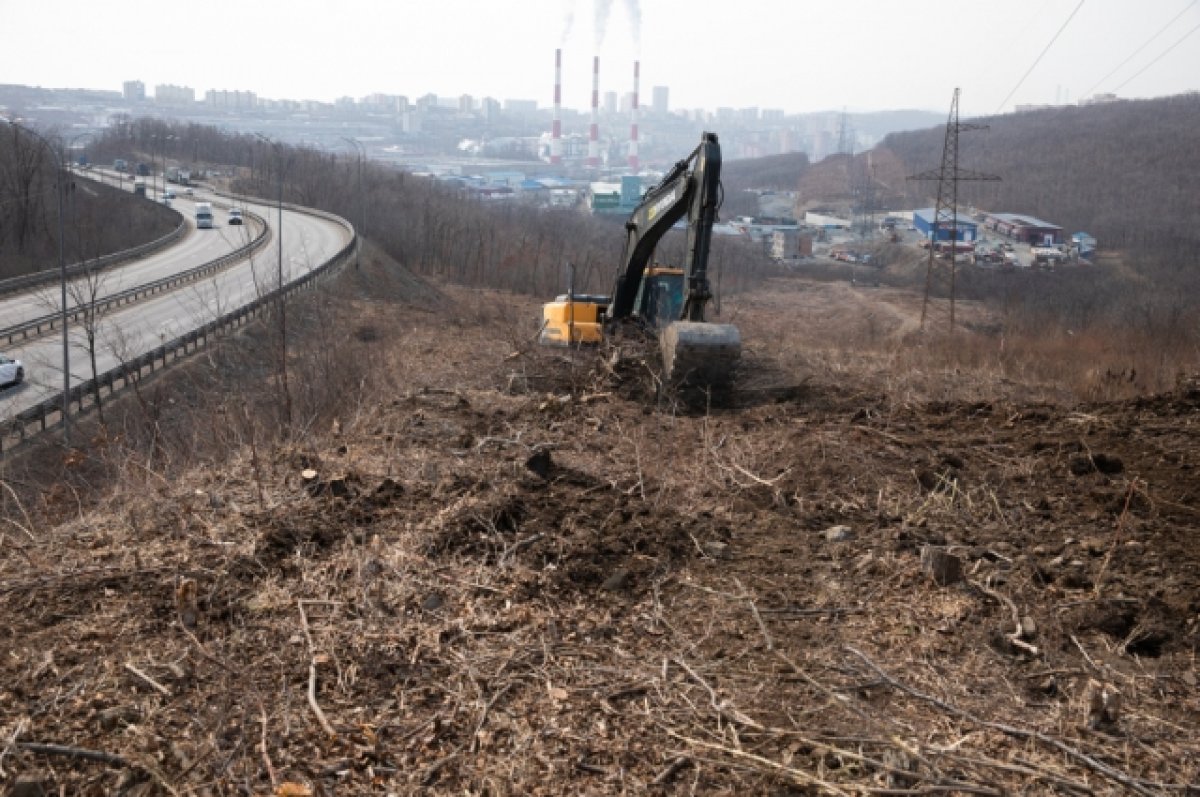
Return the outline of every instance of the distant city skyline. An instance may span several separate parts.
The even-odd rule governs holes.
[[[503,4],[488,0],[440,0],[435,4],[357,0],[263,0],[231,6],[166,5],[145,0],[112,0],[101,7],[68,0],[0,0],[7,36],[0,54],[0,82],[47,87],[121,90],[124,81],[141,80],[150,96],[157,85],[188,86],[200,100],[208,90],[252,92],[261,98],[331,101],[374,94],[517,99],[552,105],[554,49],[563,48],[563,106],[581,112],[590,106],[592,56],[601,56],[601,91],[622,97],[632,89],[632,61],[641,60],[641,105],[650,107],[652,86],[668,86],[671,110],[760,107],[792,114],[845,109],[854,112],[907,108],[937,111],[947,108],[954,88],[961,87],[964,117],[1011,111],[1015,106],[1074,102],[1100,92],[1127,98],[1162,96],[1200,89],[1200,4],[1195,0],[1151,0],[1137,5],[1120,0],[1012,0],[1002,5],[933,0],[916,6],[875,0],[817,4],[780,0],[744,0],[735,4],[654,0],[532,0]]]

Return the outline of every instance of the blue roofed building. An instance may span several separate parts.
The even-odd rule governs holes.
[[[950,211],[943,211],[936,226],[934,222],[935,209],[931,207],[913,211],[913,224],[916,229],[929,240],[936,242],[954,240],[958,242],[974,242],[977,238],[978,225],[967,215],[961,214],[955,219]]]

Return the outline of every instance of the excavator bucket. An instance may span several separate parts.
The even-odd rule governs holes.
[[[735,325],[703,322],[676,321],[661,331],[660,340],[665,382],[673,389],[726,389],[731,386],[741,353],[741,337]]]

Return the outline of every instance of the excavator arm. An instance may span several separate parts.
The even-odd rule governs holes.
[[[698,147],[686,158],[678,162],[659,184],[650,190],[626,223],[626,240],[621,264],[607,316],[610,326],[646,309],[637,307],[640,290],[653,289],[662,277],[646,274],[655,248],[672,225],[687,215],[687,242],[683,267],[682,301],[672,306],[680,308],[671,319],[648,317],[642,320],[660,328],[659,339],[666,383],[673,387],[702,387],[700,395],[709,395],[708,388],[724,388],[731,384],[741,353],[740,333],[735,326],[705,322],[704,313],[712,294],[707,272],[712,233],[720,200],[721,153],[716,134],[705,132]]]
[[[654,188],[650,189],[625,224],[626,240],[607,318],[614,322],[634,314],[636,297],[653,253],[663,236],[686,214],[688,220],[686,260],[683,266],[686,281],[682,319],[703,322],[704,308],[711,295],[707,274],[707,262],[719,198],[721,155],[716,134],[705,132],[697,149],[675,165]]]

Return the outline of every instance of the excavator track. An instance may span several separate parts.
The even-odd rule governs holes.
[[[741,353],[741,339],[739,331],[735,325],[700,322],[677,321],[665,328],[660,336],[664,381],[672,390],[726,390],[732,386]]]

